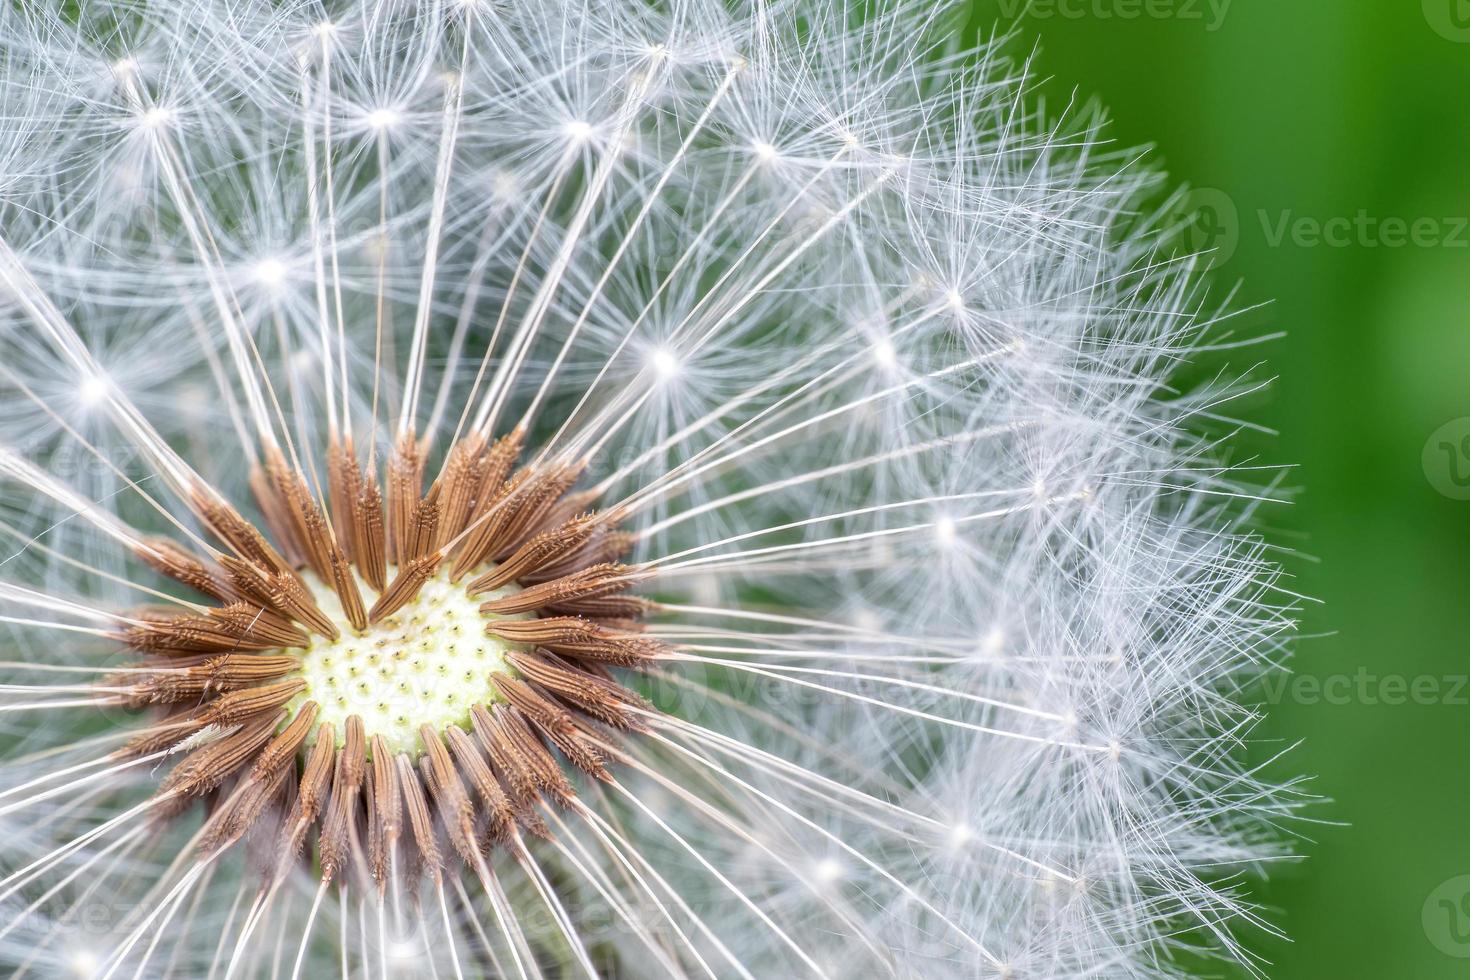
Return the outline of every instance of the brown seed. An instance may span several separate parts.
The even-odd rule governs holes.
[[[246,721],[256,715],[283,705],[306,688],[306,682],[299,678],[291,678],[268,685],[248,688],[229,692],[209,703],[204,711],[207,723],[223,725],[237,724]]]
[[[357,581],[351,570],[346,555],[340,549],[333,547],[330,557],[332,572],[331,580],[334,591],[338,597],[345,615],[353,629],[360,632],[366,629],[369,624],[368,618]]]
[[[175,792],[185,796],[197,796],[211,791],[253,758],[286,714],[281,711],[254,717],[237,731],[194,751],[164,781],[159,788],[161,793]]]
[[[265,469],[280,528],[272,528],[278,539],[291,544],[291,550],[304,559],[322,580],[330,579],[329,555],[330,534],[326,521],[310,492],[304,474],[287,461],[279,449],[272,447],[266,451]]]
[[[455,578],[487,559],[499,558],[509,554],[528,538],[546,528],[545,520],[561,497],[580,475],[581,466],[555,466],[540,470],[524,469],[515,474],[501,489],[471,525],[475,528],[467,538],[450,574]]]
[[[435,548],[440,515],[440,503],[430,496],[416,503],[413,508],[406,540],[406,550],[399,562],[416,560],[428,554]]]
[[[420,779],[407,754],[399,754],[396,759],[400,786],[414,839],[425,868],[435,882],[440,881],[443,859],[435,834],[433,823]]]
[[[331,723],[323,723],[318,730],[316,743],[307,757],[296,797],[285,825],[276,876],[284,874],[290,861],[299,854],[308,831],[319,815],[330,789],[335,757],[335,732]]]
[[[191,737],[209,725],[204,709],[190,710],[186,708],[178,708],[160,721],[144,729],[113,754],[116,759],[135,758],[152,754],[171,747]]]
[[[646,573],[633,567],[605,562],[566,576],[522,589],[512,594],[487,601],[479,607],[484,614],[509,615],[604,597],[625,589],[645,577]]]
[[[596,535],[581,548],[560,562],[540,569],[524,577],[524,584],[534,584],[564,577],[591,566],[616,561],[625,556],[637,541],[637,535],[627,532],[606,530]]]
[[[456,726],[450,726],[444,731],[449,747],[460,769],[467,777],[482,801],[488,816],[488,833],[490,841],[497,842],[507,839],[516,822],[516,810],[505,790],[471,738],[464,730]]]
[[[629,625],[656,611],[658,607],[656,603],[638,596],[626,595],[606,595],[575,599],[549,604],[545,608],[548,613],[574,616],[602,621],[604,625],[612,625],[614,620]]]
[[[402,831],[402,796],[398,783],[398,771],[386,741],[380,736],[374,736],[371,743],[372,749],[371,770],[373,775],[369,797],[369,810],[372,817],[369,838],[369,863],[374,880],[378,882],[380,895],[388,884],[392,856]]]
[[[319,706],[313,701],[308,700],[299,707],[296,715],[259,755],[252,769],[251,778],[260,781],[266,780],[269,776],[292,760],[309,733],[319,711]]]
[[[502,784],[521,824],[529,827],[540,821],[534,814],[534,806],[540,794],[529,763],[515,743],[506,737],[501,718],[501,707],[497,705],[492,710],[479,705],[472,708],[471,716],[473,729]]]
[[[310,641],[309,635],[287,618],[272,610],[250,602],[239,601],[209,611],[209,616],[226,623],[231,635],[250,638],[279,647],[306,647]]]
[[[499,546],[503,530],[510,520],[517,500],[532,478],[532,470],[521,470],[511,476],[491,493],[475,513],[466,530],[465,536],[451,568],[451,578],[457,580],[465,573],[483,562],[493,549]]]
[[[433,547],[445,547],[451,539],[463,529],[468,520],[479,484],[484,463],[485,437],[477,432],[471,432],[461,438],[449,449],[440,475],[433,488],[440,506],[440,519]]]
[[[582,547],[596,531],[598,518],[593,515],[584,515],[550,530],[542,532],[532,537],[501,564],[472,581],[466,589],[472,595],[491,591],[548,566],[557,564]]]
[[[505,742],[515,750],[536,788],[562,806],[568,803],[576,794],[563,772],[522,711],[513,705],[496,705],[495,716],[499,723]]]
[[[271,579],[273,605],[285,613],[327,639],[335,641],[340,635],[333,621],[321,611],[308,589],[294,573],[282,573]]]
[[[287,646],[304,646],[305,635],[285,620],[247,602],[240,602],[208,610],[204,614],[158,615],[149,610],[139,610],[135,617],[145,624],[125,626],[118,638],[135,649],[157,653],[209,653],[242,650],[264,650]]]
[[[231,794],[217,805],[201,832],[200,850],[204,853],[209,853],[228,846],[245,836],[269,804],[273,796],[280,791],[284,784],[285,770],[278,770],[269,783],[260,783],[249,780],[243,780]]]
[[[518,428],[497,440],[486,452],[480,464],[479,482],[476,488],[473,513],[480,513],[496,491],[509,477],[522,451],[526,434],[524,429]]]
[[[546,652],[510,651],[506,657],[527,681],[551,694],[573,703],[578,709],[604,723],[622,729],[636,729],[642,727],[636,716],[629,713],[628,708],[651,710],[652,706],[639,696],[614,682],[592,674]]]
[[[583,743],[568,711],[553,700],[540,694],[523,681],[501,674],[493,679],[496,688],[508,702],[516,708],[578,768],[600,779],[607,780],[611,778],[595,750]]]
[[[367,478],[362,481],[361,490],[354,504],[354,545],[358,569],[370,586],[380,592],[386,587],[387,581],[386,571],[387,565],[386,539],[381,492],[375,479]]]
[[[285,504],[281,499],[269,474],[259,467],[253,467],[247,478],[248,485],[259,509],[264,518],[266,530],[282,552],[286,560],[294,567],[305,563],[305,556],[293,532]]]
[[[300,662],[296,656],[241,653],[205,658],[200,662],[184,667],[168,667],[136,686],[135,695],[144,703],[153,703],[195,700],[208,693],[231,690],[284,676],[299,668]],[[126,683],[132,675],[120,675],[118,679]]]
[[[226,583],[204,562],[168,538],[155,536],[145,538],[134,552],[141,560],[160,573],[203,594],[222,601],[228,599],[231,593]]]
[[[565,656],[583,658],[625,666],[635,666],[658,657],[663,649],[657,641],[574,617],[552,617],[532,620],[495,620],[486,625],[487,632],[509,642],[543,646]]]
[[[491,557],[498,558],[509,554],[534,535],[552,526],[551,517],[562,497],[581,476],[585,464],[578,463],[549,466],[529,486],[520,505],[512,511],[511,519],[504,531],[504,539],[491,553]]]
[[[260,752],[247,779],[214,816],[212,829],[206,836],[205,850],[211,850],[244,836],[256,822],[268,804],[282,789],[285,779],[294,769],[293,763],[296,752],[305,739],[318,710],[317,704],[308,701],[303,705],[295,718]]]
[[[392,615],[415,598],[423,586],[438,568],[443,556],[437,552],[423,558],[417,559],[402,567],[394,580],[382,594],[369,612],[369,623],[375,624]]]
[[[327,470],[329,510],[338,546],[350,562],[355,559],[354,507],[360,488],[361,479],[354,448],[350,437],[343,441],[333,434],[327,450]]]
[[[233,548],[238,556],[278,573],[287,571],[291,567],[266,540],[257,529],[226,503],[210,488],[199,486],[188,495],[191,507],[218,537]]]
[[[402,434],[396,442],[388,460],[386,481],[387,521],[390,560],[398,565],[406,562],[410,549],[409,543],[415,505],[419,502],[422,484],[423,458],[416,436],[410,431]]]
[[[448,832],[451,843],[466,863],[476,865],[481,857],[476,839],[474,808],[451,757],[439,735],[428,724],[420,727],[420,738],[426,750],[420,764],[427,776],[432,775],[427,781],[434,795],[440,816]]]
[[[330,881],[344,869],[348,851],[352,817],[365,772],[365,741],[361,718],[353,714],[347,719],[345,744],[337,753],[331,799],[319,838],[319,849],[323,880]]]

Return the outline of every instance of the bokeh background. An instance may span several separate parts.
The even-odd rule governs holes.
[[[1470,977],[1470,555],[1470,499],[1470,0],[1032,0],[975,0],[969,30],[1016,29],[1021,52],[1038,45],[1037,74],[1049,105],[1095,96],[1109,108],[1118,142],[1149,145],[1175,181],[1197,188],[1202,240],[1216,249],[1220,295],[1239,284],[1238,305],[1271,303],[1242,321],[1245,330],[1285,337],[1232,355],[1241,369],[1264,357],[1277,382],[1242,413],[1277,433],[1247,439],[1240,458],[1295,465],[1287,477],[1294,502],[1264,512],[1277,540],[1297,550],[1287,561],[1297,590],[1321,602],[1307,607],[1292,676],[1262,694],[1270,709],[1257,749],[1262,758],[1301,739],[1284,766],[1316,777],[1310,788],[1331,801],[1309,812],[1323,823],[1297,825],[1303,862],[1278,867],[1260,895],[1291,942],[1249,933],[1268,975],[1281,980],[1433,980]]]

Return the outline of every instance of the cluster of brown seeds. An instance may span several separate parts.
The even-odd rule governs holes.
[[[151,567],[217,602],[183,614],[167,609],[141,609],[120,628],[118,637],[140,656],[136,668],[115,679],[128,703],[159,715],[124,751],[131,757],[165,753],[180,758],[159,789],[156,812],[173,817],[202,800],[209,814],[201,845],[210,852],[267,831],[276,875],[302,856],[315,829],[315,863],[326,881],[359,873],[383,888],[395,869],[440,875],[448,848],[478,870],[490,848],[525,832],[546,835],[538,806],[570,802],[575,790],[562,762],[603,780],[618,752],[615,732],[639,729],[646,702],[617,682],[611,668],[637,668],[660,654],[639,623],[652,604],[627,592],[645,573],[619,561],[632,543],[616,511],[591,512],[591,495],[572,491],[582,466],[518,463],[524,437],[518,432],[494,441],[470,434],[450,448],[438,477],[424,490],[425,449],[413,437],[401,439],[388,459],[381,490],[372,461],[362,467],[349,441],[332,440],[324,499],[314,499],[302,470],[278,451],[271,451],[250,481],[268,536],[210,488],[199,486],[189,504],[221,546],[202,556],[166,539],[149,539],[138,553]],[[478,600],[486,631],[504,655],[483,687],[492,695],[464,706],[463,719],[445,726],[419,725],[414,750],[393,744],[354,713],[334,726],[301,673],[303,654],[350,633],[367,639],[437,576]],[[320,600],[330,593],[337,601],[329,614]]]

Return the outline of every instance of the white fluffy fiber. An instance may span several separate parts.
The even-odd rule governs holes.
[[[170,452],[239,501],[263,429],[317,459],[331,423],[385,448],[404,419],[446,444],[458,423],[532,427],[531,454],[597,452],[587,480],[637,504],[638,559],[658,564],[656,631],[682,650],[648,686],[672,720],[636,742],[641,763],[583,798],[637,858],[616,855],[590,819],[563,812],[562,847],[539,847],[581,937],[565,937],[511,864],[504,885],[550,976],[576,975],[578,941],[610,976],[1173,977],[1189,968],[1183,949],[1243,958],[1235,937],[1252,914],[1247,887],[1293,797],[1240,766],[1252,719],[1232,699],[1282,652],[1290,607],[1265,548],[1242,532],[1252,492],[1211,439],[1233,385],[1178,391],[1169,381],[1218,322],[1151,200],[1156,175],[1102,140],[1090,116],[1045,117],[1001,47],[953,54],[943,12],[920,0],[872,5],[666,0],[273,3],[250,0],[101,1],[0,7],[0,598],[0,732],[9,760],[0,771],[0,962],[41,976],[288,976],[300,952],[304,977],[393,966],[399,976],[490,975],[505,955],[474,878],[451,895],[452,947],[425,901],[426,943],[379,957],[370,896],[331,894],[303,941],[315,881],[305,872],[237,954],[255,883],[249,862],[231,857],[182,890],[173,852],[194,825],[162,830],[126,813],[160,778],[146,766],[78,785],[58,771],[96,759],[132,721],[72,690],[118,663],[98,617],[153,599],[123,581],[163,587],[125,554],[118,524],[179,534],[139,490],[191,528],[171,492]]]

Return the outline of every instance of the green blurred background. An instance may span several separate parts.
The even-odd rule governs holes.
[[[1470,877],[1470,821],[1470,547],[1470,463],[1470,31],[1470,0],[1036,0],[1030,12],[1010,0],[975,0],[970,30],[1016,25],[1022,50],[1035,41],[1047,104],[1094,95],[1112,111],[1112,135],[1123,144],[1151,144],[1174,180],[1196,188],[1218,233],[1220,290],[1242,283],[1239,304],[1272,303],[1245,321],[1250,331],[1286,331],[1286,338],[1236,354],[1243,369],[1262,356],[1278,381],[1246,417],[1280,431],[1247,447],[1265,461],[1294,463],[1295,502],[1267,512],[1277,540],[1300,552],[1287,561],[1298,590],[1322,601],[1307,610],[1292,680],[1275,688],[1260,755],[1301,739],[1286,766],[1316,776],[1311,789],[1332,800],[1310,815],[1344,825],[1301,825],[1303,862],[1276,868],[1261,897],[1292,941],[1248,933],[1270,976],[1287,980],[1427,980],[1470,976]]]

